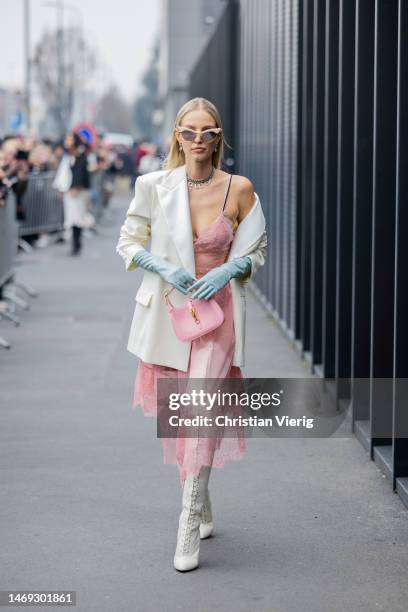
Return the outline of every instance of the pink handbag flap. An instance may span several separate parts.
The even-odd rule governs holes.
[[[224,314],[221,308],[214,298],[208,300],[200,299],[189,299],[188,303],[180,307],[174,307],[170,301],[168,295],[171,290],[164,292],[166,303],[172,322],[173,328],[177,337],[183,341],[188,341],[193,340],[217,328],[224,320]]]

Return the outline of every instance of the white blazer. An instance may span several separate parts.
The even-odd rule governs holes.
[[[185,164],[174,169],[153,171],[140,176],[136,179],[134,196],[129,206],[124,223],[121,228],[116,250],[124,258],[126,270],[131,271],[138,267],[131,259],[151,241],[150,252],[184,268],[191,276],[196,277],[193,238]],[[156,273],[143,269],[144,275],[135,297],[136,303],[128,341],[127,350],[148,363],[168,366],[187,372],[192,343],[179,340],[174,332],[163,295],[164,291],[172,287]],[[230,284],[232,293],[235,334],[235,349],[232,365],[243,367],[245,359],[246,284],[266,261],[267,237],[265,229],[265,219],[259,198],[255,192],[256,199],[250,211],[238,225],[228,256],[227,261],[247,255],[252,259],[251,275],[244,280],[231,279]],[[171,293],[171,301],[176,307],[186,303],[189,297],[176,290]]]

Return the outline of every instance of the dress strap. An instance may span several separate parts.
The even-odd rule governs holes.
[[[231,174],[229,181],[227,192],[225,198],[224,204],[222,210],[223,211],[224,211],[225,205],[227,200],[230,187],[232,178],[232,176]]]

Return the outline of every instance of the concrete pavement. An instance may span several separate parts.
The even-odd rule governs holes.
[[[17,329],[0,320],[0,332],[13,344],[11,351],[0,350],[1,388],[1,506],[0,589],[77,590],[77,610],[85,612],[231,611],[238,612],[339,612],[406,611],[407,605],[408,530],[406,509],[361,445],[354,438],[306,439],[249,438],[245,461],[228,464],[222,471],[214,469],[210,480],[216,535],[201,544],[200,569],[182,575],[172,567],[181,498],[177,468],[162,464],[161,441],[156,438],[155,421],[131,410],[131,402],[137,359],[125,350],[140,272],[126,273],[122,259],[114,252],[119,229],[131,196],[113,202],[111,222],[102,225],[97,236],[85,239],[82,258],[70,258],[68,245],[57,244],[19,257],[18,279],[34,284],[40,295],[31,301],[31,311],[21,313],[22,325]],[[268,319],[253,297],[249,296],[246,376],[308,376],[308,368],[294,353],[276,325]]]

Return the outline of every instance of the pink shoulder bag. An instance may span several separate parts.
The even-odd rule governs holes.
[[[164,292],[164,295],[167,307],[176,336],[183,341],[191,341],[212,331],[224,322],[224,314],[221,308],[213,297],[208,300],[200,299],[189,299],[188,303],[180,307],[174,307],[169,298],[169,294],[175,287]]]

